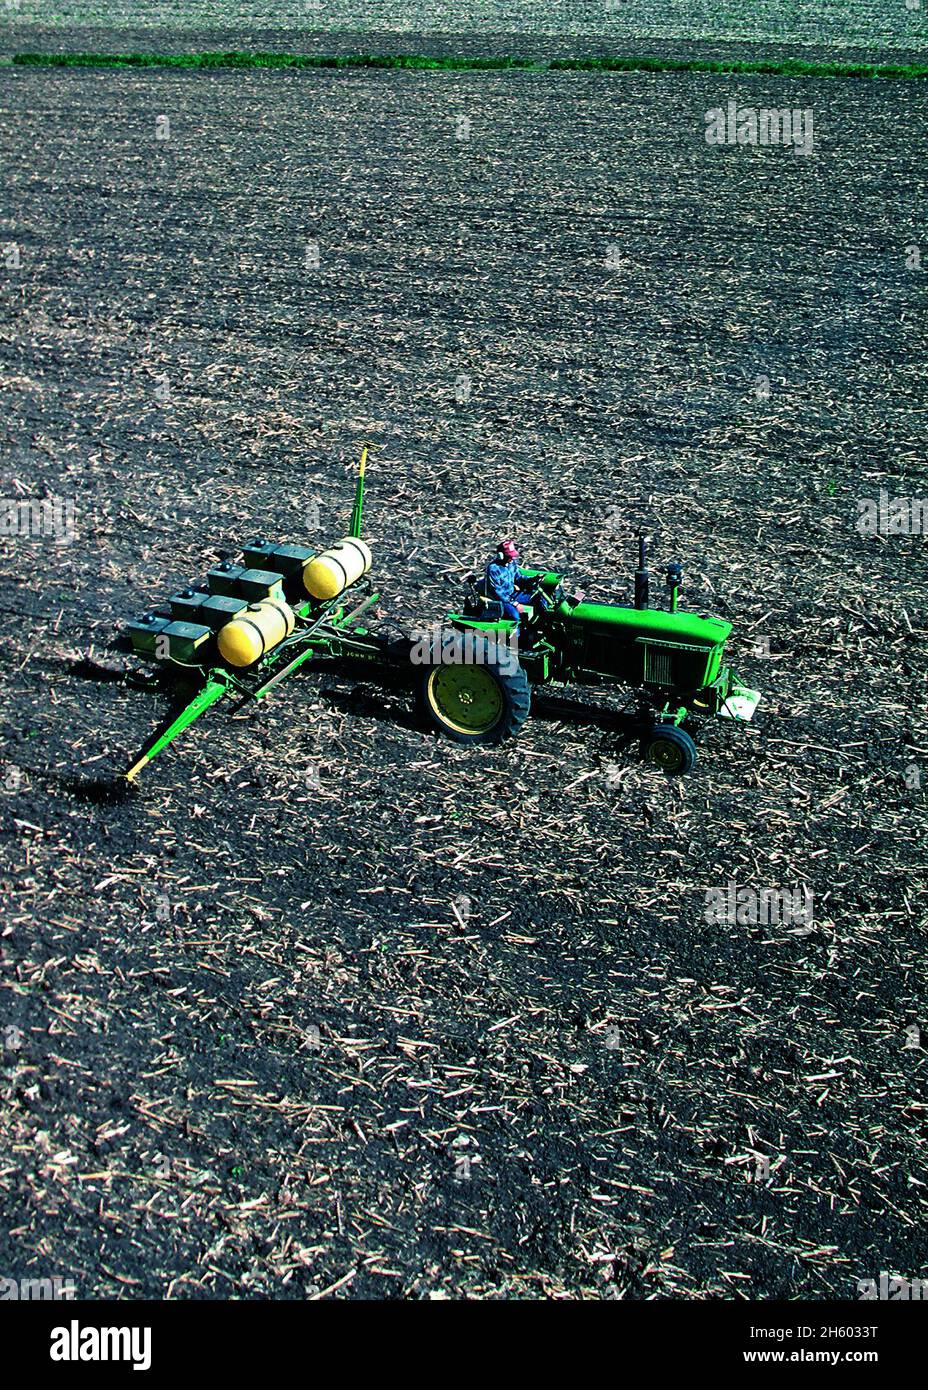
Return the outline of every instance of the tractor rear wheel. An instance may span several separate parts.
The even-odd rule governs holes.
[[[661,768],[668,775],[682,775],[690,772],[696,763],[697,755],[696,747],[690,735],[684,730],[671,724],[657,724],[649,732],[643,741],[643,750],[646,761]]]
[[[460,634],[444,634],[442,642],[442,661],[424,668],[418,683],[421,707],[432,726],[459,743],[497,743],[518,733],[530,710],[530,688],[526,674],[512,652],[508,660],[500,661],[486,638],[469,633],[466,646]]]

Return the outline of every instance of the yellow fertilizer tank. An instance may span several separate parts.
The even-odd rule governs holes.
[[[335,598],[369,571],[372,563],[371,551],[364,541],[353,537],[345,537],[334,546],[310,560],[303,569],[303,580],[307,593],[312,597],[321,601]]]
[[[266,599],[248,606],[245,611],[221,628],[218,635],[218,645],[221,656],[230,666],[243,667],[252,665],[294,631],[295,615],[287,603],[279,599]]]

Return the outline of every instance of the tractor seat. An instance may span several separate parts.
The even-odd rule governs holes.
[[[463,606],[464,614],[490,623],[509,618],[501,602],[480,597],[476,602],[468,599]],[[535,618],[536,608],[523,604],[521,616],[521,621],[527,624]]]
[[[484,595],[468,594],[462,606],[462,611],[466,616],[489,622],[501,620],[505,617],[502,605],[496,601],[487,599]]]
[[[466,617],[476,617],[485,623],[495,623],[507,616],[503,611],[503,605],[496,599],[490,599],[486,593],[486,575],[468,574],[467,581],[467,596],[464,600],[463,611]],[[522,609],[522,622],[531,624],[538,610],[535,606],[526,604]]]
[[[467,592],[462,611],[467,616],[490,622],[504,619],[506,615],[502,605],[499,601],[489,598],[486,593],[486,578],[472,575],[467,578]],[[537,611],[535,606],[523,606],[522,620],[527,623],[533,620]]]

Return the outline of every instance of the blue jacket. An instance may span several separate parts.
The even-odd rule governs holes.
[[[502,563],[494,560],[489,563],[486,572],[486,586],[487,596],[502,602],[509,602],[519,588],[519,581],[523,576],[515,560]]]

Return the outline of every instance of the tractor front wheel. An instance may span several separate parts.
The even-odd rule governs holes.
[[[511,658],[501,662],[485,638],[474,638],[469,633],[467,644],[458,636],[442,641],[442,660],[424,668],[419,681],[420,704],[430,724],[459,743],[497,743],[518,733],[530,710],[530,690],[527,675],[512,652]]]
[[[660,768],[669,775],[681,775],[689,773],[695,765],[697,756],[696,747],[690,735],[684,730],[671,724],[659,724],[654,726],[643,741],[643,752],[647,762]]]

